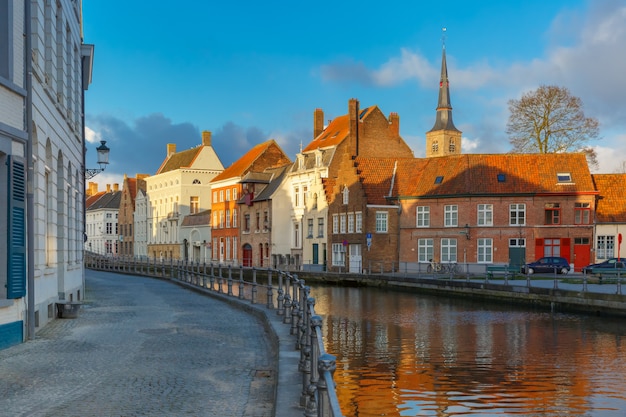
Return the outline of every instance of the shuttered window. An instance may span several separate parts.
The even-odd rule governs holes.
[[[26,293],[26,220],[25,216],[26,178],[24,159],[12,156],[8,156],[8,223],[7,227],[8,231],[7,250],[8,255],[7,272],[7,298],[12,299],[24,297]]]

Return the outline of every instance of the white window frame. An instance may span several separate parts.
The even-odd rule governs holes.
[[[342,201],[344,205],[347,205],[349,202],[349,190],[347,186],[344,186],[342,193]]]
[[[477,226],[493,226],[493,204],[477,204]]]
[[[419,227],[427,228],[425,227],[430,227],[430,207],[428,206],[417,206],[416,209],[416,227],[421,228]]]
[[[445,263],[457,263],[457,239],[453,238],[442,238],[440,244],[440,262]]]
[[[509,205],[509,226],[522,226],[526,225],[526,204],[515,203]]]
[[[433,259],[434,253],[434,239],[430,238],[420,238],[417,243],[418,247],[418,262],[430,262],[430,259]]]
[[[362,233],[362,212],[356,212],[355,215],[355,232],[358,233]]]
[[[458,205],[445,205],[444,208],[444,227],[458,227]]]
[[[338,214],[333,214],[332,217],[332,230],[333,234],[338,234],[339,230],[339,221]]]
[[[354,218],[354,213],[348,213],[347,217],[348,223],[348,233],[354,233],[354,225],[355,227]]]
[[[386,211],[377,211],[376,214],[376,233],[388,233],[388,212]]]
[[[339,217],[340,221],[340,233],[342,234],[346,233],[346,215],[345,213],[341,213]]]
[[[332,246],[332,266],[336,266],[341,267],[345,266],[345,247],[343,244],[339,243],[333,243]]]
[[[493,263],[493,239],[489,238],[478,238],[477,241],[477,263],[482,264]]]

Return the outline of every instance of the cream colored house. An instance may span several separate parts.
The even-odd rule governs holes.
[[[148,203],[147,212],[147,257],[161,260],[180,259],[184,260],[189,253],[185,248],[184,239],[181,235],[181,228],[185,215],[196,214],[211,208],[210,190],[210,181],[224,170],[223,166],[211,144],[211,132],[206,131],[202,132],[202,145],[176,153],[176,144],[167,144],[167,155],[161,166],[155,175],[146,178],[146,190]]]

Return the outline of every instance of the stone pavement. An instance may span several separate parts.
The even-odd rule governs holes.
[[[277,379],[277,355],[264,326],[258,318],[219,300],[187,290],[170,282],[134,276],[86,270],[86,301],[77,319],[57,319],[38,332],[34,340],[0,351],[0,416],[81,416],[274,416],[274,396]]]

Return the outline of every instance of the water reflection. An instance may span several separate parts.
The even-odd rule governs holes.
[[[623,344],[626,333],[622,320],[534,311],[503,305],[486,305],[466,300],[439,298],[410,293],[367,288],[314,287],[312,293],[316,300],[316,311],[324,317],[324,335],[327,351],[337,356],[336,384],[343,412],[347,416],[503,416],[512,415],[535,416],[626,416],[626,349]]]

